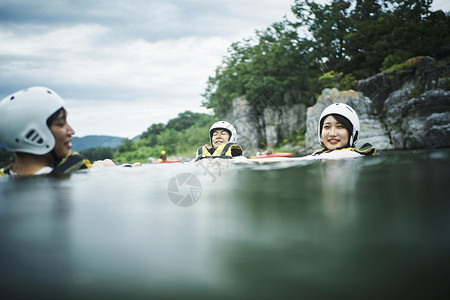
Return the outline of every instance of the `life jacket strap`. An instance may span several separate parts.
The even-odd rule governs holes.
[[[369,143],[365,143],[361,148],[357,149],[353,147],[341,148],[342,149],[330,150],[325,148],[317,151],[312,154],[313,156],[320,155],[326,153],[332,152],[333,151],[346,150],[350,150],[366,156],[371,156],[375,154],[376,153],[376,149]]]
[[[92,167],[92,166],[89,160],[80,155],[76,152],[71,152],[68,156],[63,159],[49,174],[51,175],[55,175],[68,174],[75,171],[82,169],[87,169]]]

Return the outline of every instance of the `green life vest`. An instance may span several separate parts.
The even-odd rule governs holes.
[[[325,153],[329,153],[333,151],[346,150],[350,150],[366,156],[371,156],[375,154],[376,153],[376,149],[369,143],[365,143],[361,148],[357,149],[353,147],[344,148],[333,150],[323,149],[315,152],[311,155],[320,155]]]
[[[234,155],[235,156],[239,156],[242,155],[243,151],[241,147],[237,144],[231,143],[227,143],[219,146],[217,149],[209,148],[205,146],[202,146],[197,149],[196,157],[195,161],[197,161],[204,158],[213,158],[232,159]],[[211,155],[211,151],[214,150],[212,154]],[[233,149],[233,154],[232,152]]]

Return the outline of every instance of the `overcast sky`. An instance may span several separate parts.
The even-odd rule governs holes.
[[[216,68],[227,54],[227,48],[234,42],[253,36],[256,29],[261,30],[282,19],[284,15],[291,16],[290,7],[295,0],[130,0],[126,1],[86,0],[0,0],[0,99],[20,89],[36,85],[49,87],[57,92],[66,102],[70,123],[79,137],[94,134],[111,135],[131,138],[143,132],[153,123],[165,122],[185,111],[208,112],[201,105],[208,76],[213,75]],[[450,0],[434,0],[433,9],[450,10]]]

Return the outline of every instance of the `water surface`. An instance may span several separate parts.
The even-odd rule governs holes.
[[[353,299],[444,298],[448,293],[450,237],[450,149],[443,150],[387,152],[375,157],[335,161],[302,161],[294,163],[248,164],[234,165],[224,161],[207,165],[183,164],[146,165],[140,168],[104,168],[75,174],[66,177],[0,178],[0,283],[5,294],[35,297],[96,297],[121,298],[128,297],[228,299],[232,298]]]

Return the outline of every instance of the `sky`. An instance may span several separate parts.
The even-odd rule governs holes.
[[[75,131],[75,136],[104,135],[132,138],[142,133],[154,123],[164,123],[187,110],[196,112],[213,113],[201,106],[208,77],[213,75],[225,56],[231,43],[254,36],[255,30],[263,30],[275,22],[281,21],[283,16],[292,17],[290,7],[295,0],[134,0],[122,1],[100,0],[0,0],[0,99],[21,89],[33,86],[45,86],[57,92],[65,101],[68,112],[68,121]],[[450,11],[450,0],[434,0],[433,10]]]

